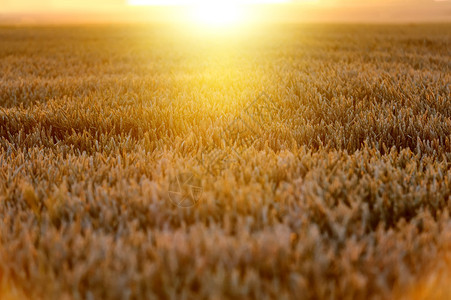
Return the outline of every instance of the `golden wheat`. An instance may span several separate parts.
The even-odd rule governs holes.
[[[218,299],[222,298],[289,299],[381,299],[449,296],[449,255],[451,248],[451,92],[451,33],[449,25],[362,26],[344,25],[279,25],[256,27],[234,35],[208,36],[157,25],[150,26],[0,27],[0,299]],[[233,120],[244,120],[243,112],[263,91],[277,108],[277,114],[255,131],[241,132],[232,140],[223,137]],[[168,194],[173,177],[186,172],[196,175],[203,190],[196,206],[189,208],[176,207]],[[238,150],[239,158],[212,174],[197,159],[219,149],[227,156]]]

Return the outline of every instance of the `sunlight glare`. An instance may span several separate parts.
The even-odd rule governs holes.
[[[290,0],[128,0],[128,4],[132,6],[148,6],[175,7],[174,11],[180,8],[184,13],[182,19],[191,23],[194,24],[200,25],[205,28],[232,27],[236,27],[245,23],[251,22],[255,15],[252,8],[258,5],[265,5],[287,3],[292,1]]]
[[[216,1],[212,1],[212,2],[200,5],[194,6],[192,14],[193,21],[204,25],[217,26],[226,26],[238,23],[242,21],[243,13],[240,6],[236,5],[238,4]]]

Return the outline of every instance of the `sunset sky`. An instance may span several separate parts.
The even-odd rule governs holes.
[[[296,0],[246,0],[242,1],[234,0],[241,5],[245,3],[248,11],[252,12],[248,17],[261,20],[298,22],[307,21],[389,21],[393,22],[432,21],[451,21],[451,0]],[[179,20],[187,8],[180,4],[193,5],[206,2],[201,0],[75,0],[0,0],[0,21],[11,20],[33,21],[70,20],[103,20],[146,21],[170,21]],[[139,6],[135,4],[143,4]]]

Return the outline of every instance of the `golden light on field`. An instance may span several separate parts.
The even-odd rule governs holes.
[[[314,24],[301,22],[324,2],[358,0],[319,0],[299,14],[294,4],[266,4],[254,2],[200,1],[166,7],[128,5],[125,0],[78,0],[88,6],[117,2],[135,23],[115,23],[54,26],[0,25],[0,300],[65,299],[178,299],[227,298],[348,299],[451,300],[451,109],[449,101],[451,24]],[[71,0],[43,0],[60,4],[62,20]],[[298,23],[289,23],[288,13],[296,15]],[[0,0],[10,2],[37,0]]]

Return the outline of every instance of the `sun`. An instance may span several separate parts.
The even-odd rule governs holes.
[[[247,23],[251,23],[257,16],[254,12],[254,8],[260,5],[276,4],[292,2],[290,0],[127,0],[128,4],[132,6],[144,6],[157,7],[155,6],[170,8],[166,11],[170,19],[170,11],[175,12],[174,19],[177,23],[187,21],[188,23],[200,25],[205,29],[211,28],[226,27],[237,28]]]
[[[211,2],[200,4],[193,6],[192,11],[192,16],[193,22],[198,23],[204,25],[218,27],[234,25],[239,23],[243,21],[243,14],[242,7],[236,3],[231,2],[215,1],[211,1]]]

